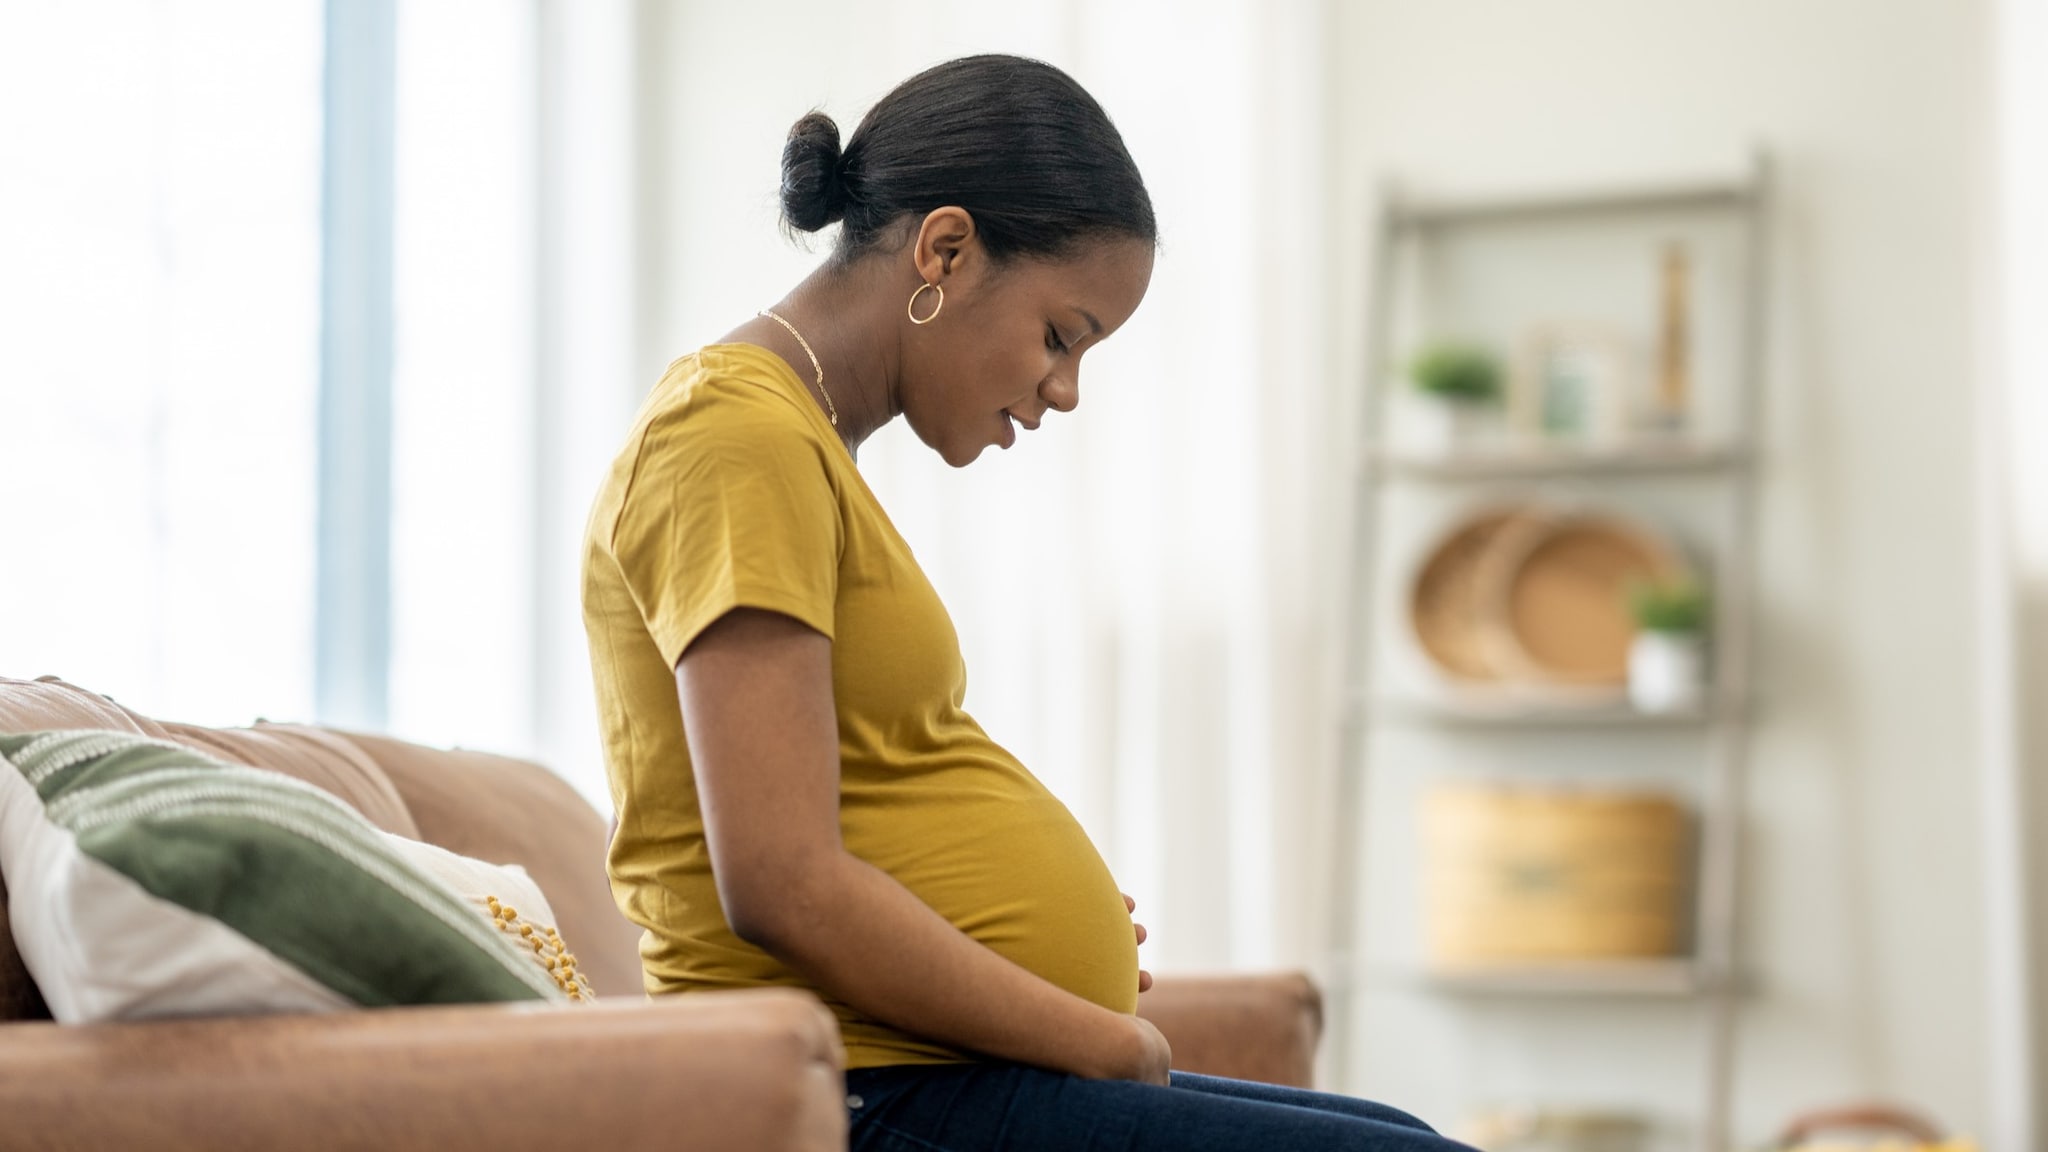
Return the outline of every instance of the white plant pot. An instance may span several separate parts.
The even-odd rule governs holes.
[[[1451,453],[1489,438],[1499,421],[1496,406],[1478,402],[1452,400],[1426,395],[1413,395],[1408,406],[1414,448],[1423,452]]]
[[[1641,712],[1664,713],[1694,710],[1703,706],[1705,691],[1705,645],[1703,635],[1691,632],[1641,631],[1632,640],[1628,663],[1628,686],[1631,703]]]

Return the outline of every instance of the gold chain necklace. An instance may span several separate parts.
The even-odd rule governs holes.
[[[774,320],[786,329],[797,341],[812,363],[816,376],[816,389],[823,399],[829,422],[835,429],[837,424],[836,409],[830,396],[824,386],[824,375],[821,364],[810,346],[801,333],[788,321],[771,310],[763,309],[757,315]]]

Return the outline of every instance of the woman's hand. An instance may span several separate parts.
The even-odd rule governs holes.
[[[1170,1086],[1171,1053],[1169,1044],[1153,1024],[1141,1017],[1133,1016],[1131,1020],[1138,1039],[1136,1063],[1129,1073],[1119,1078],[1161,1086]]]
[[[1141,968],[1138,973],[1138,991],[1142,993],[1149,990],[1153,983],[1153,979],[1150,973]],[[1137,944],[1142,945],[1146,942],[1149,934],[1143,925],[1134,922],[1135,937]],[[1127,912],[1135,913],[1135,899],[1126,893],[1122,895],[1127,908]]]
[[[1110,1013],[1109,1017],[1116,1025],[1093,1050],[1090,1057],[1083,1065],[1067,1070],[1085,1079],[1125,1080],[1170,1087],[1171,1049],[1165,1038],[1151,1022],[1140,1016]]]

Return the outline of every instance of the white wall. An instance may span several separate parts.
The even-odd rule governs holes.
[[[1744,955],[1755,982],[1741,1024],[1736,1136],[1753,1141],[1800,1106],[1873,1093],[1914,1101],[1965,1131],[1985,1131],[1988,1023],[1982,988],[1987,910],[1980,889],[1973,484],[1979,210],[1985,202],[1985,6],[1956,0],[1555,1],[1524,6],[1464,0],[1348,0],[1334,4],[1330,306],[1332,387],[1362,379],[1365,207],[1373,179],[1388,171],[1433,182],[1540,183],[1732,165],[1752,141],[1769,145],[1779,163],[1761,529],[1759,661],[1762,718],[1753,764]],[[1691,1071],[1698,1019],[1686,1007],[1587,1003],[1558,1011],[1411,998],[1383,1004],[1362,1087],[1439,1117],[1484,1094],[1543,1080],[1557,1053],[1542,1037],[1574,1036],[1583,1090],[1664,1097],[1673,1068]]]
[[[2048,1012],[2044,1012],[2042,990],[2048,987],[2048,883],[2040,880],[2048,849],[2027,831],[2048,824],[2048,709],[2026,706],[2048,687],[2048,451],[2048,337],[2039,320],[2048,312],[2048,221],[2038,208],[2048,197],[2048,6],[2041,0],[1998,0],[1994,20],[1998,85],[1997,212],[1990,257],[2001,295],[1997,311],[1986,316],[1996,350],[1991,361],[2003,403],[1986,416],[2004,422],[2003,498],[1992,510],[2009,518],[2008,560],[2017,570],[2018,595],[2001,606],[2011,611],[2018,686],[2012,705],[2019,718],[2012,793],[2002,797],[2007,830],[2013,834],[2028,914],[2007,930],[2020,938],[2021,973],[1999,973],[2020,986],[2030,1012],[2025,1020],[1995,1022],[2009,1029],[1998,1034],[2007,1046],[2031,1046],[2032,1062],[1994,1081],[2032,1107],[2036,1125],[2048,1084],[2040,1054],[2048,1049]]]
[[[1539,184],[1737,165],[1752,142],[1769,145],[1778,162],[1761,544],[1761,726],[1753,765],[1744,960],[1755,985],[1743,1005],[1736,1136],[1754,1141],[1798,1107],[1877,1093],[1914,1101],[1964,1130],[1987,1131],[1990,1028],[1982,990],[1989,911],[1981,891],[1973,462],[1980,206],[1985,202],[1986,20],[1980,0],[1741,2],[1557,0],[1538,6],[1459,0],[1310,0],[1285,17],[1327,21],[1327,204],[1255,205],[1272,224],[1258,286],[1321,285],[1325,343],[1262,384],[1302,421],[1296,464],[1327,474],[1350,390],[1362,377],[1367,188],[1384,171],[1442,183]],[[663,71],[639,132],[652,151],[640,187],[647,232],[636,370],[649,380],[670,357],[713,338],[786,290],[813,262],[774,239],[774,175],[782,132],[806,106],[824,105],[849,133],[871,100],[918,67],[958,51],[1002,48],[1071,62],[1125,124],[1145,165],[1149,117],[1114,89],[1190,48],[1136,4],[1036,6],[643,6],[642,65]],[[1448,1123],[1477,1103],[1559,1083],[1585,1099],[1692,1103],[1702,1021],[1689,1004],[1471,1004],[1411,995],[1367,1001],[1368,1061],[1351,1084]],[[1300,903],[1321,898],[1324,816],[1314,769],[1282,788],[1272,836],[1276,876],[1301,880],[1278,895],[1280,940],[1249,954],[1180,903],[1168,945],[1197,960],[1304,959]],[[1191,85],[1155,92],[1155,105],[1185,100],[1200,131],[1158,140],[1176,151],[1238,136]],[[1076,810],[1123,837],[1134,797],[1077,780]],[[1333,502],[1296,513],[1323,527],[1312,587],[1341,561],[1342,526]],[[1282,637],[1278,667],[1311,697],[1323,653]],[[1198,164],[1158,191],[1163,214],[1204,180]],[[1168,242],[1168,253],[1202,251],[1198,210]],[[1289,725],[1327,721],[1307,706],[1282,716]],[[1274,134],[1300,130],[1293,116],[1263,120]],[[1180,796],[1169,815],[1215,813]],[[888,497],[892,464],[885,450],[874,461]]]

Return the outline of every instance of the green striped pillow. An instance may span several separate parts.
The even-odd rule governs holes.
[[[117,731],[66,731],[0,736],[0,869],[10,893],[8,912],[18,950],[57,1019],[68,1022],[199,1014],[338,1010],[356,1006],[564,999],[553,981],[458,896],[394,850],[378,830],[329,793],[279,774],[222,763],[191,749]]]

